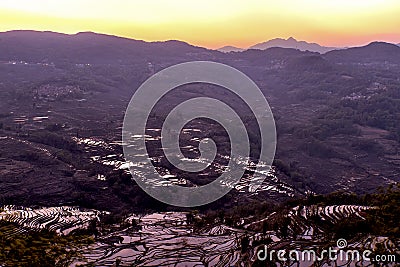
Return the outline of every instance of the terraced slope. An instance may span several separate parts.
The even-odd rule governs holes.
[[[298,206],[287,211],[276,212],[263,219],[252,222],[253,218],[242,218],[242,224],[234,228],[221,223],[216,223],[202,227],[194,226],[188,213],[182,212],[173,212],[155,213],[142,216],[132,215],[128,217],[121,223],[104,228],[93,244],[87,246],[81,249],[79,253],[82,257],[76,259],[71,266],[90,263],[96,266],[115,266],[116,262],[123,266],[243,266],[256,260],[257,251],[267,242],[269,248],[277,249],[281,248],[294,249],[316,248],[336,244],[331,240],[326,240],[325,229],[316,224],[314,220],[317,216],[322,221],[328,222],[333,224],[350,216],[356,216],[363,218],[363,213],[370,207],[353,205],[334,205],[330,206]],[[46,229],[54,231],[60,234],[68,234],[74,229],[87,227],[92,220],[100,220],[102,212],[94,210],[83,210],[73,207],[56,207],[35,209],[11,206],[5,206],[0,213],[0,220],[5,220],[20,225],[17,231],[22,233],[31,229],[35,230]],[[379,236],[365,236],[358,239],[348,240],[347,248],[351,248],[376,250],[381,247],[394,254],[399,245],[388,238]],[[270,223],[278,220],[283,215],[288,221],[287,233],[284,237],[281,229],[265,231],[261,230],[264,223]],[[321,266],[332,266],[333,262],[322,262]],[[311,266],[312,263],[303,263],[303,266]],[[349,264],[344,262],[335,262],[339,264]],[[196,215],[194,219],[202,219]],[[9,232],[9,236],[16,234]]]
[[[243,230],[227,227],[223,225],[216,226],[199,232],[195,232],[192,226],[188,225],[186,218],[186,213],[169,212],[165,213],[158,213],[147,215],[143,217],[133,215],[126,220],[130,222],[134,220],[138,222],[137,228],[130,227],[123,230],[106,235],[99,239],[98,242],[88,248],[83,254],[87,258],[89,262],[93,262],[97,266],[111,266],[119,258],[123,267],[128,264],[136,266],[232,266],[239,262],[241,257],[240,248],[240,239],[245,233]]]
[[[19,225],[20,227],[18,231],[22,232],[30,230],[38,230],[45,229],[65,235],[69,233],[75,229],[87,227],[92,220],[100,220],[99,217],[102,212],[94,210],[82,210],[76,207],[66,207],[68,206],[58,207],[40,208],[36,209],[13,206],[5,206],[0,213],[0,220],[4,220],[9,222],[13,222]],[[13,233],[9,233],[11,236]]]

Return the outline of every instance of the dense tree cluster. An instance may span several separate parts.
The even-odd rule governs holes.
[[[79,248],[80,248],[93,242],[93,239],[87,235],[76,234],[72,234],[65,236],[57,235],[56,233],[44,230],[35,232],[19,233],[16,230],[16,226],[11,223],[0,221],[0,265],[5,266],[18,266],[23,267],[27,266],[38,267],[42,267],[69,266],[73,259],[79,258]]]

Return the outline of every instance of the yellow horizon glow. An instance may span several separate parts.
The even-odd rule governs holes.
[[[279,37],[286,38],[290,37],[327,46],[343,46],[362,45],[376,40],[400,43],[400,1],[396,0],[236,0],[205,0],[201,1],[183,0],[150,0],[144,1],[128,0],[0,0],[0,31],[19,30],[30,30],[53,31],[71,34],[84,31],[90,31],[150,41],[160,41],[174,39],[209,48],[216,48],[227,45],[231,45],[245,48],[260,42]]]

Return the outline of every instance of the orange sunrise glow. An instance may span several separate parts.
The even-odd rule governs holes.
[[[266,40],[278,37],[286,38],[292,36],[300,40],[305,40],[327,46],[340,46],[363,45],[374,40],[400,43],[400,2],[396,0],[253,0],[246,1],[239,0],[208,0],[204,1],[178,0],[149,0],[145,1],[127,0],[56,0],[1,0],[0,5],[0,31],[16,30],[21,29],[75,33],[83,31],[91,31],[150,41],[174,39],[185,41],[195,45],[216,48],[226,45],[232,45],[240,47],[247,47]]]

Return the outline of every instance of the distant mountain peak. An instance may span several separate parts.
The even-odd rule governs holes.
[[[254,49],[263,50],[274,47],[289,48],[297,49],[301,51],[304,51],[317,52],[322,54],[336,49],[337,48],[329,47],[325,47],[315,43],[309,43],[305,41],[299,41],[294,38],[294,37],[290,37],[286,39],[281,38],[277,38],[261,43],[255,45],[249,48],[250,49]]]

